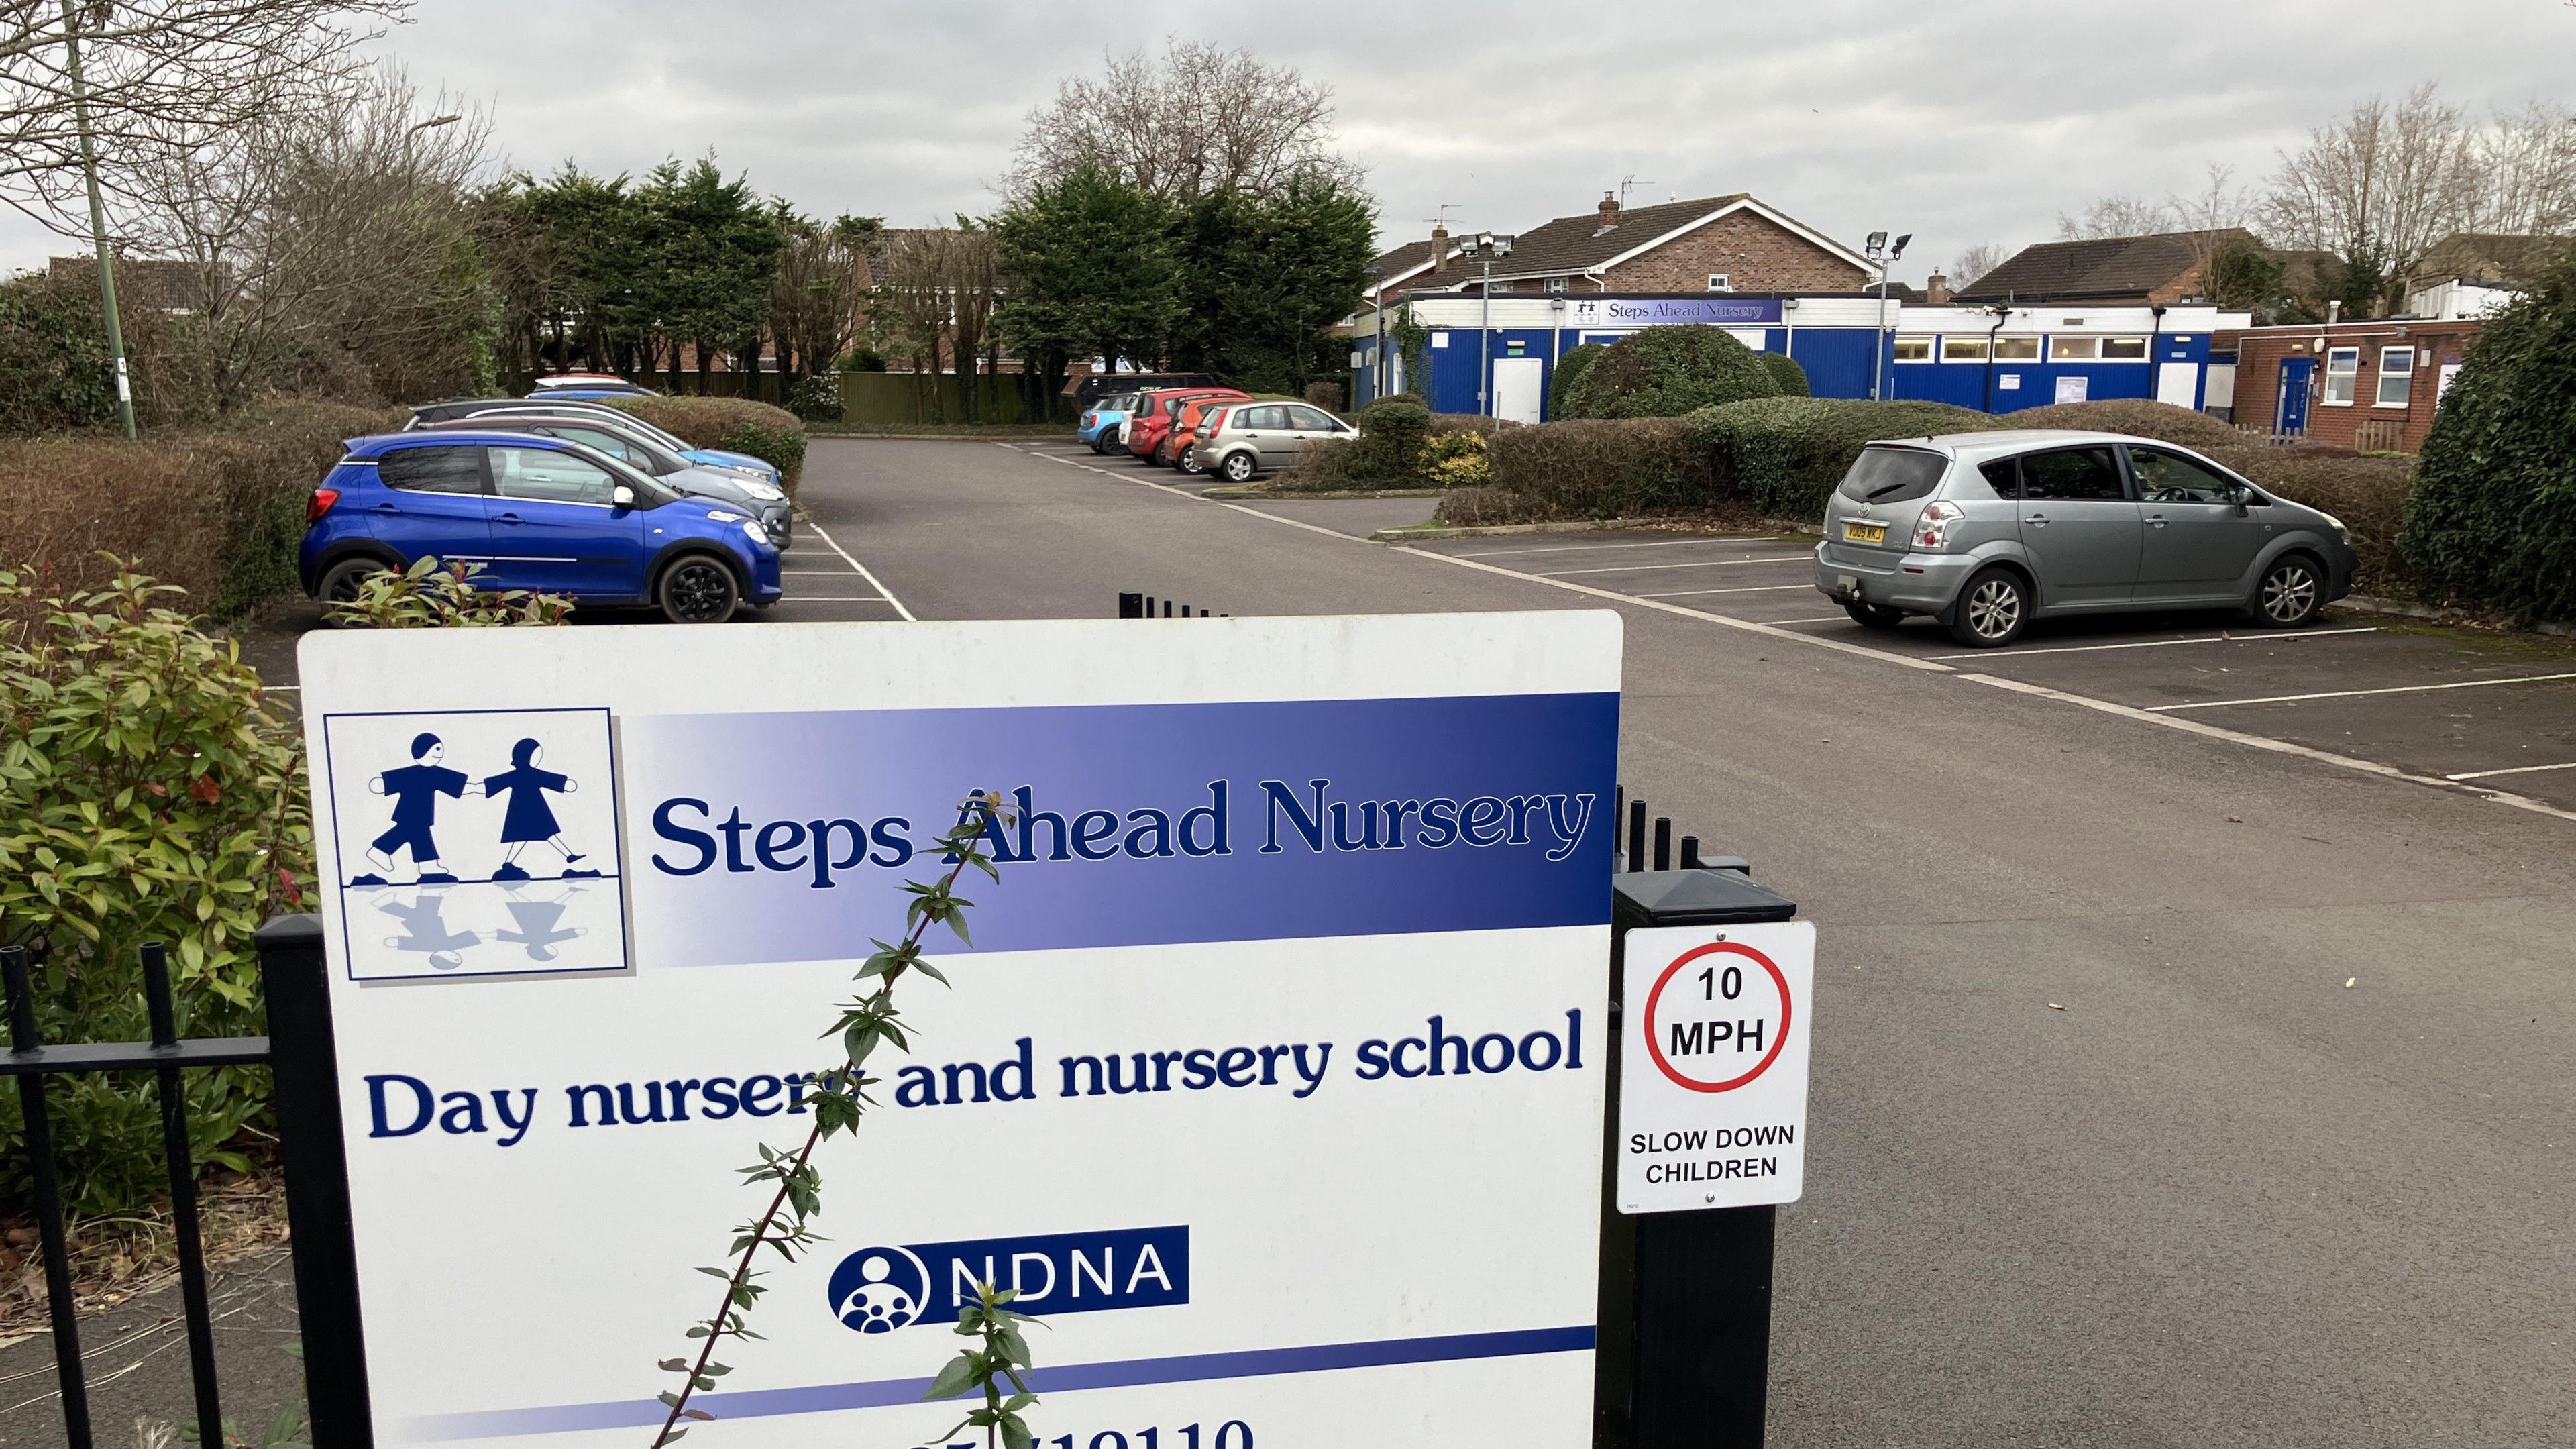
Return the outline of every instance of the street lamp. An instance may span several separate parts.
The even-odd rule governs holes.
[[[1889,342],[1886,310],[1889,269],[1902,255],[1911,238],[1911,233],[1896,236],[1892,247],[1888,246],[1889,234],[1883,230],[1867,234],[1866,251],[1869,258],[1877,263],[1879,271],[1878,287],[1879,295],[1878,342],[1874,359],[1872,400],[1881,400],[1884,395],[1884,379]]]
[[[1495,258],[1510,255],[1514,241],[1513,236],[1479,232],[1476,245],[1482,266],[1480,329],[1480,376],[1477,396],[1479,411],[1490,417],[1495,417],[1491,395],[1491,269]],[[1498,432],[1499,422],[1497,417],[1492,430]]]
[[[1384,393],[1386,334],[1382,295],[1384,282],[1382,268],[1373,264],[1364,269],[1364,274],[1369,278],[1375,334],[1375,344],[1371,359],[1371,402]],[[1349,401],[1355,411],[1361,405],[1354,385],[1354,395]]]

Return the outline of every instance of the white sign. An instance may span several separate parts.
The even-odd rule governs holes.
[[[1616,1193],[1620,1210],[1631,1214],[1794,1202],[1802,1195],[1815,933],[1811,923],[1794,922],[1641,929],[1627,935],[1621,984],[1622,1026]]]
[[[2089,382],[2084,375],[2060,376],[2055,380],[2054,399],[2056,403],[2076,403],[2087,401]]]
[[[660,1360],[687,1351],[720,1286],[697,1273],[762,1206],[737,1173],[763,1143],[793,1150],[812,1124],[805,1073],[834,1064],[827,1028],[873,938],[903,936],[903,882],[942,874],[933,841],[970,790],[1002,790],[1019,817],[993,834],[1002,880],[967,878],[974,946],[929,938],[953,990],[913,977],[899,994],[912,1051],[874,1056],[876,1108],[819,1152],[827,1243],[794,1263],[766,1260],[754,1343],[727,1342],[696,1444],[917,1446],[958,1417],[954,1405],[920,1403],[970,1280],[997,1277],[1043,1320],[1032,1422],[1047,1445],[1567,1444],[1590,1434],[1620,622],[1608,612],[1347,618],[389,631],[308,635],[300,649],[370,1396],[378,1444],[640,1445],[662,1421]]]
[[[2021,383],[2021,375],[2017,373],[2003,373],[1998,376],[1998,389],[2004,391],[2015,391],[2020,389]]]

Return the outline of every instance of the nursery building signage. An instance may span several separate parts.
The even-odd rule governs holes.
[[[763,1265],[755,1342],[725,1342],[731,1373],[692,1401],[727,1444],[927,1443],[957,1412],[919,1401],[978,1282],[1000,1283],[1042,1322],[1031,1424],[1045,1444],[1577,1443],[1591,1420],[1619,619],[1585,612],[1353,618],[412,631],[310,635],[301,657],[369,1395],[377,1443],[645,1444],[667,1412],[655,1396],[735,1226],[759,1212],[737,1169],[806,1135],[835,1043],[820,1040],[875,941],[903,938],[907,882],[938,878],[972,792],[1000,802],[981,839],[1001,878],[970,873],[972,948],[934,929],[929,958],[951,985],[906,981],[907,1049],[870,1058],[874,1108],[818,1151],[828,1244]]]

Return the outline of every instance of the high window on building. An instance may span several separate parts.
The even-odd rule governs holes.
[[[1942,341],[1942,360],[1947,361],[1984,361],[1988,354],[1988,339],[1982,336],[1966,336],[1962,337],[1945,337]]]
[[[1932,355],[1932,339],[1925,337],[1900,337],[1893,340],[1893,360],[1899,363],[1915,363],[1930,362]]]
[[[2145,360],[2148,355],[2148,339],[2141,337],[2111,337],[2102,339],[2100,356],[2104,360]]]
[[[2381,348],[2375,400],[2377,406],[2403,408],[2411,401],[2411,384],[2416,350],[2411,346]]]
[[[1547,278],[1544,285],[1546,293],[1561,294],[1568,291],[1569,279],[1561,276]]]
[[[2349,406],[2355,401],[2360,354],[2358,347],[2339,347],[2328,350],[2323,395],[2324,404],[2336,406]]]
[[[2097,360],[2100,355],[2100,339],[2089,337],[2059,337],[2050,338],[2050,359],[2054,361],[2086,361]]]
[[[1994,357],[2000,361],[2036,361],[2040,355],[2040,338],[2033,336],[1999,336],[1994,339]]]
[[[1727,292],[1732,290],[1730,274],[1709,274],[1707,278],[1707,290],[1711,292]]]

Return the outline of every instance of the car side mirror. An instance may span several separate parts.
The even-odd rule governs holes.
[[[612,500],[615,506],[626,508],[632,508],[636,502],[636,494],[629,485],[619,484],[612,489]]]

